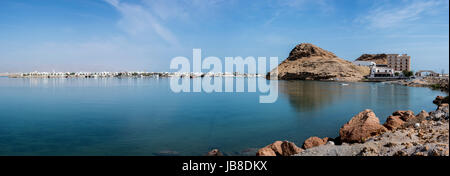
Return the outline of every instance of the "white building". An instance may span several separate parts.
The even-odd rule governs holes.
[[[370,76],[371,78],[378,77],[393,77],[394,73],[394,69],[387,67],[383,67],[371,66],[371,71]]]
[[[371,61],[354,61],[353,63],[354,65],[363,66],[368,66],[368,67],[372,66],[376,66],[376,63]]]

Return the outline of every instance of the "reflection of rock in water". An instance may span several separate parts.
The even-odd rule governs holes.
[[[342,89],[347,86],[343,87],[337,84],[334,84],[330,87],[331,83],[327,82],[305,81],[280,81],[279,83],[280,91],[288,97],[290,103],[297,111],[302,112],[313,111],[317,109],[332,103],[340,98],[342,93]]]
[[[179,152],[170,150],[163,150],[165,151],[161,151],[157,153],[153,153],[153,155],[158,156],[179,156]]]
[[[258,148],[248,148],[243,150],[239,152],[237,152],[237,151],[233,153],[236,156],[255,156],[258,150]]]

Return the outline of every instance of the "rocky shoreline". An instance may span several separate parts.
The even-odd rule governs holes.
[[[449,92],[449,78],[447,77],[427,77],[423,78],[419,78],[411,80],[404,80],[388,81],[385,83],[404,85],[402,86],[417,87],[428,87],[434,89],[438,89],[445,92]]]
[[[258,150],[256,156],[449,156],[449,111],[448,96],[446,97],[437,97],[434,102],[438,107],[436,110],[429,113],[422,111],[416,115],[411,111],[397,111],[387,118],[385,123],[381,124],[373,111],[368,109],[361,112],[353,117],[350,121],[343,125],[339,131],[339,137],[335,138],[327,138],[311,137],[305,140],[301,148],[289,141],[277,141]]]

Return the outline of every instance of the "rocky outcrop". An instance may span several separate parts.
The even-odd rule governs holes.
[[[356,115],[339,130],[340,138],[335,139],[325,138],[311,137],[306,140],[303,145],[305,150],[296,147],[294,143],[278,141],[259,150],[257,156],[288,156],[292,153],[297,153],[292,156],[449,156],[449,104],[443,102],[436,110],[429,113],[423,110],[415,116],[412,111],[395,111],[393,115],[389,116],[384,125],[380,125],[379,120],[371,110],[366,110]],[[285,151],[294,151],[292,152],[283,152]]]
[[[298,147],[293,143],[288,141],[277,141],[272,144],[268,145],[265,147],[258,150],[256,154],[258,156],[289,156],[300,153],[300,152],[304,150]]]
[[[291,156],[299,153],[304,150],[296,146],[293,142],[288,142],[286,141],[281,144],[282,151],[282,153],[283,151],[282,156]]]
[[[437,96],[433,102],[435,104],[439,106],[444,103],[447,103],[448,105],[449,101],[449,96],[444,97],[442,96]]]
[[[387,64],[387,55],[385,54],[365,54],[361,55],[358,59],[357,57],[356,61],[371,61],[376,63],[377,64]]]
[[[214,149],[212,150],[205,155],[207,156],[223,156],[223,155],[218,149]]]
[[[368,67],[354,65],[353,63],[342,59],[330,52],[309,43],[303,43],[298,45],[290,52],[289,57],[285,60],[276,68],[267,74],[267,78],[270,79],[297,80],[323,80],[346,81],[360,81],[364,76],[369,75],[370,71]]]
[[[322,139],[318,137],[314,137],[316,136],[312,137],[311,137],[304,141],[303,146],[301,146],[305,149],[308,149],[314,147],[320,146],[321,145],[325,145],[328,141],[329,137],[328,139],[327,137]]]
[[[399,116],[403,121],[407,121],[409,119],[414,118],[414,112],[413,112],[410,110],[406,111],[402,111],[400,110],[393,113],[394,116]]]
[[[438,121],[444,120],[448,120],[449,118],[449,104],[445,103],[443,104],[442,104],[435,110],[437,111],[432,112],[428,118],[431,120]]]
[[[341,128],[339,132],[340,136],[340,140],[343,142],[353,143],[356,142],[363,142],[368,138],[382,133],[388,130],[385,127],[380,124],[379,120],[376,116],[374,112],[368,109],[361,112],[355,116],[348,122],[344,125]]]
[[[409,111],[397,111],[392,114],[394,115],[389,116],[383,126],[390,130],[394,130],[400,128],[411,127],[418,123],[420,123],[425,120],[429,115],[426,111],[422,110],[417,116],[414,116],[414,114],[412,111],[408,110]]]
[[[447,92],[449,91],[449,82],[448,78],[442,77],[421,77],[423,78],[418,78],[410,80],[406,80],[388,81],[387,83],[403,85],[403,86],[416,87],[429,87],[435,90],[438,89],[442,91]],[[448,99],[447,97],[447,101],[448,103]]]
[[[364,143],[356,143],[352,144],[346,143],[339,145],[326,144],[305,150],[294,156],[449,156],[449,105],[444,103],[439,106],[436,111],[428,113],[425,111],[421,111],[418,115],[408,119],[408,121],[404,121],[398,116],[391,115],[384,125],[389,124],[389,121],[401,121],[399,127],[385,132],[379,135],[367,138]],[[396,111],[395,114],[411,114],[407,111]],[[415,123],[414,126],[405,125]]]
[[[390,130],[394,130],[398,128],[402,127],[405,122],[399,117],[401,116],[389,116],[386,121],[383,125],[384,126],[388,129]]]

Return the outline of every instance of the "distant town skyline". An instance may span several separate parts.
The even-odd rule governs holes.
[[[60,72],[95,71],[140,71],[157,72],[170,71],[169,66],[171,59],[177,56],[192,57],[192,48],[202,48],[202,57],[215,56],[222,58],[229,56],[262,56],[266,57],[277,56],[280,62],[288,56],[291,49],[300,43],[312,43],[335,54],[339,57],[351,61],[363,54],[408,54],[411,58],[411,69],[415,71],[420,70],[433,70],[439,73],[449,71],[449,0],[401,0],[397,1],[379,0],[265,0],[259,1],[183,0],[3,0],[0,3],[0,73],[9,72],[53,71]]]

